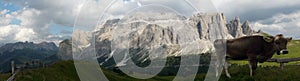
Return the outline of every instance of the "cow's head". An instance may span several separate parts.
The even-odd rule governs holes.
[[[281,34],[279,34],[274,37],[274,42],[277,50],[276,50],[278,55],[283,54],[288,54],[287,45],[287,43],[291,41],[293,39],[291,37],[287,38],[283,38],[285,37]]]

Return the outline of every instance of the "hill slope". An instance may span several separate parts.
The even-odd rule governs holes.
[[[237,65],[233,65],[229,70],[232,76],[232,78],[230,79],[226,77],[223,73],[220,79],[218,80],[223,81],[299,81],[300,79],[300,70],[300,66],[286,66],[284,70],[280,70],[280,68],[278,67],[261,67],[257,69],[257,73],[254,77],[250,77],[248,73],[248,66],[246,65],[241,66]],[[80,80],[77,75],[75,68],[72,61],[61,61],[47,68],[33,69],[24,71],[22,75],[21,71],[17,76],[16,80],[21,81],[78,81]],[[110,81],[121,81],[119,80],[126,81],[144,81],[140,79],[135,79],[125,75],[126,74],[112,72],[112,71],[104,69],[102,69],[105,74]],[[163,81],[169,81],[173,80],[174,76],[156,76],[156,77],[149,79],[146,80],[149,81],[158,81],[156,80]],[[205,74],[198,74],[195,79],[196,81],[200,81],[204,80]],[[0,74],[0,78],[7,77],[8,74]]]

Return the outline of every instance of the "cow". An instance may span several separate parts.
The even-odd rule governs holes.
[[[253,76],[257,67],[257,62],[262,63],[266,61],[271,58],[276,52],[278,55],[283,54],[288,54],[287,45],[288,42],[292,40],[292,38],[291,37],[287,38],[283,38],[285,37],[281,34],[279,34],[275,36],[259,36],[261,35],[246,36],[234,39],[228,39],[224,41],[222,41],[226,43],[226,59],[237,60],[243,60],[247,59],[250,70],[250,76]],[[226,60],[224,65],[225,73],[226,71],[226,76],[230,78],[231,77],[228,71],[228,61]],[[215,41],[215,46],[217,42],[221,42],[219,41]],[[216,50],[218,50],[217,47]]]

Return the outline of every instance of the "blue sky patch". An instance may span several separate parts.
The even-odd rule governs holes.
[[[23,8],[22,7],[15,5],[9,2],[6,2],[0,1],[0,10],[5,10],[6,9],[10,11],[6,14],[10,14],[11,13],[19,10]]]
[[[9,24],[14,25],[20,25],[22,21],[18,19],[15,19],[15,18],[11,20]]]
[[[50,33],[54,35],[62,34],[71,34],[72,32],[72,27],[65,26],[61,25],[51,22],[50,29]],[[68,32],[69,32],[70,33],[68,33]]]

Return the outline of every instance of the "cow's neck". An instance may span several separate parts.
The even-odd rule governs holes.
[[[265,56],[269,58],[270,58],[275,54],[277,50],[277,46],[273,43],[272,43],[266,47],[265,48],[266,52],[265,50]]]

